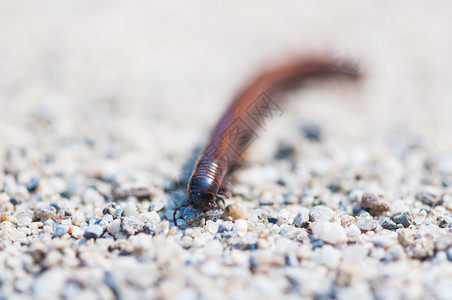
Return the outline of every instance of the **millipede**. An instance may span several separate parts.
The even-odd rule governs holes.
[[[321,77],[337,74],[357,78],[359,74],[356,62],[350,60],[326,56],[298,58],[282,63],[258,73],[235,98],[215,126],[208,141],[198,157],[187,186],[188,199],[187,203],[178,207],[174,210],[173,219],[176,226],[176,212],[183,207],[192,206],[199,211],[207,211],[217,208],[217,201],[224,201],[222,197],[231,197],[230,182],[231,174],[244,162],[244,152],[256,137],[256,130],[263,125],[266,116],[275,113],[282,112],[278,105],[280,97],[271,97],[271,95],[285,91],[299,84],[302,80],[314,77]]]

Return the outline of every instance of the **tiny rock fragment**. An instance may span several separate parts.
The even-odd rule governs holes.
[[[26,188],[29,192],[35,192],[37,189],[39,185],[40,179],[36,177],[34,177],[27,183]]]
[[[36,213],[36,218],[41,219],[45,218],[52,219],[57,219],[57,212],[55,208],[51,206],[47,206],[38,210]]]
[[[361,199],[361,207],[370,210],[371,214],[376,215],[380,214],[389,210],[390,208],[390,204],[388,200],[382,195],[376,195],[372,193],[364,193]]]
[[[83,235],[86,239],[95,239],[100,238],[103,233],[104,230],[103,230],[102,226],[98,225],[89,225]]]
[[[248,225],[246,221],[244,220],[237,220],[234,224],[232,229],[234,233],[240,236],[244,235],[247,231],[248,229]]]
[[[310,211],[309,213],[309,217],[312,222],[327,222],[331,220],[335,214],[333,210],[327,206],[319,205],[318,206],[314,206]]]
[[[406,212],[402,213],[399,213],[394,215],[392,219],[393,219],[394,222],[398,224],[402,224],[405,227],[409,227],[412,223],[413,225],[413,218],[410,212]]]
[[[312,141],[320,141],[322,137],[322,132],[320,127],[318,124],[310,122],[311,123],[306,123],[301,126],[301,130],[305,138],[306,138]]]
[[[398,229],[398,227],[396,223],[392,220],[389,218],[386,217],[380,220],[380,225],[381,223],[382,228],[390,230],[394,230]]]
[[[278,222],[278,218],[272,217],[268,217],[267,219],[269,223],[276,224]]]
[[[415,238],[416,240],[416,235],[414,231],[410,229],[404,228],[397,231],[398,236],[398,240],[401,245],[405,247],[410,245],[414,244]]]
[[[61,236],[68,232],[70,227],[68,225],[64,225],[60,224],[55,227],[53,235],[57,237],[57,236]]]
[[[308,219],[304,216],[302,212],[299,212],[294,219],[293,224],[293,225],[297,227],[301,227],[305,225],[307,223]]]
[[[374,220],[365,218],[361,218],[354,224],[363,232],[372,231],[376,229],[378,225],[378,222]]]
[[[437,191],[430,187],[425,187],[417,192],[415,195],[416,200],[417,200],[423,203],[424,204],[431,206],[435,204],[436,202]]]
[[[316,224],[314,228],[313,229],[314,234],[322,241],[333,245],[338,244],[345,243],[347,240],[347,236],[345,231],[343,227],[337,223],[321,222],[317,224]]]
[[[246,219],[247,217],[246,211],[238,204],[232,204],[227,206],[224,213],[224,217],[229,217],[233,219],[233,220],[242,219]]]

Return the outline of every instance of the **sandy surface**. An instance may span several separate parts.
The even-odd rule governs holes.
[[[0,299],[77,299],[271,299],[284,297],[326,299],[452,299],[452,141],[450,137],[452,102],[452,29],[451,6],[446,0],[427,4],[382,1],[366,5],[358,1],[320,3],[287,1],[222,2],[197,1],[193,3],[136,2],[128,5],[115,2],[43,2],[23,6],[12,2],[0,4],[0,247]],[[185,196],[182,184],[193,156],[206,140],[213,125],[238,90],[260,70],[287,57],[315,52],[332,53],[357,60],[364,76],[357,82],[342,80],[309,81],[300,89],[289,93],[283,116],[272,120],[249,151],[249,164],[234,176],[234,196],[225,203],[233,206],[237,214],[201,222],[204,226],[192,226],[193,210],[181,211],[178,229],[172,225],[172,210]],[[309,140],[300,128],[313,123],[322,130],[319,141]]]

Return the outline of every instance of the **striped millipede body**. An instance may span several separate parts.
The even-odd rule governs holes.
[[[216,125],[206,145],[199,155],[187,186],[188,202],[184,206],[192,205],[196,209],[202,211],[214,209],[221,195],[230,196],[227,184],[229,176],[243,160],[243,153],[255,136],[255,131],[266,120],[259,115],[263,111],[268,114],[278,113],[279,107],[269,95],[285,90],[304,79],[332,74],[344,74],[357,77],[357,70],[355,64],[347,60],[334,59],[326,56],[322,57],[311,57],[292,60],[269,69],[257,75],[234,100]]]

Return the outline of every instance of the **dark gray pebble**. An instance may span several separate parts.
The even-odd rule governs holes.
[[[405,212],[403,213],[399,213],[394,215],[392,219],[393,219],[394,222],[398,224],[402,224],[404,227],[408,227],[413,223],[413,219],[411,214],[409,212]]]
[[[421,191],[416,193],[415,198],[419,201],[420,201],[424,204],[431,206],[435,204],[436,201],[435,196],[430,193],[429,193],[426,191]]]
[[[94,224],[95,225],[89,225],[86,230],[83,236],[87,239],[95,239],[99,238],[103,234],[104,230],[102,227],[102,226]]]
[[[307,123],[301,126],[301,130],[304,136],[305,137],[310,140],[315,141],[320,141],[322,137],[322,133],[321,129],[319,125],[315,123]]]
[[[275,155],[275,158],[280,160],[283,159],[287,159],[293,156],[294,152],[294,146],[286,143],[281,143],[277,152]]]
[[[26,187],[29,192],[34,192],[38,188],[40,180],[38,179],[40,178],[34,177],[27,183]]]
[[[382,218],[382,220],[380,222],[381,226],[385,229],[391,230],[395,230],[399,228],[398,227],[396,223],[389,218],[385,217],[386,218]]]
[[[269,217],[267,218],[269,223],[277,224],[276,223],[278,222],[278,218],[273,217]]]
[[[68,191],[64,191],[60,193],[60,196],[63,198],[70,199],[71,195],[72,194]]]
[[[22,203],[24,201],[20,198],[11,198],[10,201],[13,205],[17,205]]]

